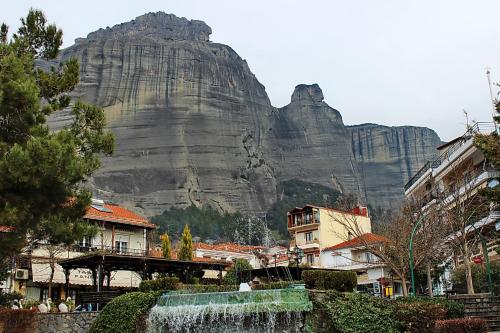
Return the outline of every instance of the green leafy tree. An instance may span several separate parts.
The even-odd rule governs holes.
[[[249,262],[247,260],[243,259],[235,259],[234,261],[234,265],[229,269],[223,280],[224,284],[236,284],[241,280],[242,274],[243,271],[250,270],[253,268]]]
[[[496,131],[488,135],[484,134],[479,134],[475,136],[475,144],[483,153],[487,160],[496,170],[500,170],[500,137]],[[491,188],[480,189],[480,194],[487,198],[491,202],[495,204],[500,204],[500,186],[495,186],[497,187]],[[497,127],[500,125],[500,101],[498,98],[499,92],[494,102],[496,114],[493,119]],[[496,86],[500,88],[500,84],[497,83]]]
[[[169,237],[167,233],[165,232],[160,238],[162,242],[162,253],[163,257],[167,259],[171,259],[171,242]]]
[[[180,260],[184,260],[191,261],[193,258],[193,248],[192,237],[190,231],[189,226],[186,224],[184,228],[180,242],[180,245],[178,255],[178,259]]]
[[[32,237],[49,239],[49,243],[67,243],[80,236],[75,230],[83,223],[81,219],[90,203],[91,192],[82,186],[91,174],[100,167],[100,154],[112,154],[114,143],[113,135],[105,130],[105,119],[103,110],[79,101],[71,102],[70,94],[79,80],[79,66],[75,58],[43,70],[39,63],[49,64],[57,57],[62,41],[62,31],[52,24],[48,24],[44,14],[37,10],[30,10],[26,18],[22,18],[20,30],[8,39],[8,27],[3,23],[0,30],[0,224],[14,227],[13,231],[3,237],[7,239],[0,247],[0,264],[32,241]],[[45,121],[52,112],[71,107],[73,120],[68,126],[57,131],[51,131]]]

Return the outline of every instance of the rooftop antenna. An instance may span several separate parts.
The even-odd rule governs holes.
[[[470,127],[469,126],[469,121],[468,112],[464,109],[463,108],[463,112],[465,116],[466,120],[466,130],[468,131]]]
[[[496,113],[495,102],[491,80],[490,75],[490,68],[488,67],[486,67],[486,74],[488,82],[489,87],[490,97],[492,105],[492,111],[493,123],[495,127],[495,130],[498,136],[500,133],[499,127],[495,120]]]

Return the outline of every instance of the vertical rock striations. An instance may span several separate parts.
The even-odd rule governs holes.
[[[291,98],[291,103],[277,111],[274,115],[270,130],[272,136],[270,140],[271,155],[276,164],[277,176],[280,180],[288,180],[294,178],[335,188],[341,191],[364,195],[360,184],[360,177],[351,148],[351,143],[339,112],[325,103],[322,91],[317,84],[309,85],[303,84],[296,86]]]
[[[262,157],[261,147],[263,123],[272,109],[264,87],[257,80],[244,61],[228,46],[207,42],[211,29],[202,21],[191,21],[162,13],[149,13],[129,22],[89,34],[87,38],[77,40],[76,44],[62,52],[62,61],[74,56],[80,61],[82,79],[75,93],[87,101],[104,107],[110,128],[116,136],[116,150],[114,156],[104,160],[103,167],[94,178],[95,185],[102,195],[108,193],[118,202],[133,202],[142,207],[149,213],[157,213],[168,207],[207,203],[224,210],[260,211],[269,205],[275,196],[275,181],[273,172]],[[59,120],[64,121],[64,115],[59,115]]]
[[[369,203],[375,206],[382,206],[387,208],[396,206],[403,198],[403,186],[428,160],[433,159],[437,156],[436,147],[442,142],[437,134],[429,128],[408,126],[390,127],[374,124],[363,124],[354,126],[348,126],[347,130],[352,144],[352,150],[360,171],[364,189]]]
[[[374,204],[386,205],[403,197],[402,183],[430,156],[439,140],[433,131],[408,127],[392,128],[374,125],[344,126],[340,113],[326,104],[319,85],[298,85],[292,95],[290,104],[280,109],[272,107],[263,85],[258,82],[245,61],[228,46],[208,41],[211,30],[204,22],[186,19],[163,13],[148,13],[128,22],[91,33],[85,38],[77,39],[74,45],[62,51],[61,60],[76,57],[80,63],[80,83],[75,91],[75,96],[105,108],[108,124],[116,138],[115,156],[104,159],[102,169],[95,175],[93,182],[98,195],[118,202],[143,208],[146,214],[158,213],[169,207],[209,204],[222,210],[258,213],[265,212],[276,199],[276,184],[283,180],[298,179],[354,193]],[[59,126],[67,122],[69,115],[63,112],[52,117],[52,126]]]

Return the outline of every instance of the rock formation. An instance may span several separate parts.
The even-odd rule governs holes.
[[[127,205],[143,208],[146,214],[158,213],[171,206],[210,204],[222,210],[262,213],[276,200],[276,183],[289,179],[301,179],[355,194],[380,206],[403,196],[402,183],[434,150],[434,144],[439,140],[433,132],[403,127],[394,129],[374,125],[344,126],[340,113],[326,104],[319,85],[298,85],[292,95],[291,104],[279,109],[272,107],[264,88],[250,70],[246,62],[228,46],[208,41],[211,30],[205,23],[162,13],[149,13],[128,22],[91,33],[85,38],[77,39],[74,45],[62,51],[61,61],[75,56],[81,64],[80,83],[75,91],[75,96],[105,108],[109,127],[116,136],[115,156],[104,159],[102,169],[92,178],[97,195]],[[68,114],[60,113],[52,118],[53,127],[67,122]],[[403,171],[401,178],[393,179],[392,175],[398,167]],[[382,186],[386,182],[393,187]]]
[[[375,206],[382,206],[387,208],[396,206],[402,200],[402,186],[429,160],[437,157],[436,147],[442,143],[437,134],[429,128],[408,126],[391,127],[374,124],[363,124],[354,126],[348,126],[347,130],[352,147],[352,151],[356,160],[361,175],[362,185],[369,203]]]

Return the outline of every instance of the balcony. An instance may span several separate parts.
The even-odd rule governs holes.
[[[442,164],[450,161],[460,154],[454,154],[466,144],[471,146],[473,142],[474,135],[479,134],[487,134],[492,133],[495,129],[495,124],[491,122],[477,122],[468,129],[465,134],[460,137],[454,143],[450,145],[446,151],[441,154],[438,159],[427,162],[404,186],[404,191],[407,192],[414,184],[418,182],[421,177],[429,170],[437,169],[439,167],[443,168]]]
[[[500,178],[500,171],[491,170],[487,171],[481,169],[477,169],[470,176],[469,174],[470,180],[461,186],[451,194],[446,197],[442,202],[446,205],[451,203],[459,197],[467,195],[472,196],[473,192],[478,186],[491,179]]]
[[[118,249],[115,247],[95,245],[96,246],[88,246],[74,245],[72,248],[73,251],[77,252],[95,254],[93,253],[114,254],[128,256],[147,256],[148,251],[141,249],[128,248],[124,249]]]

